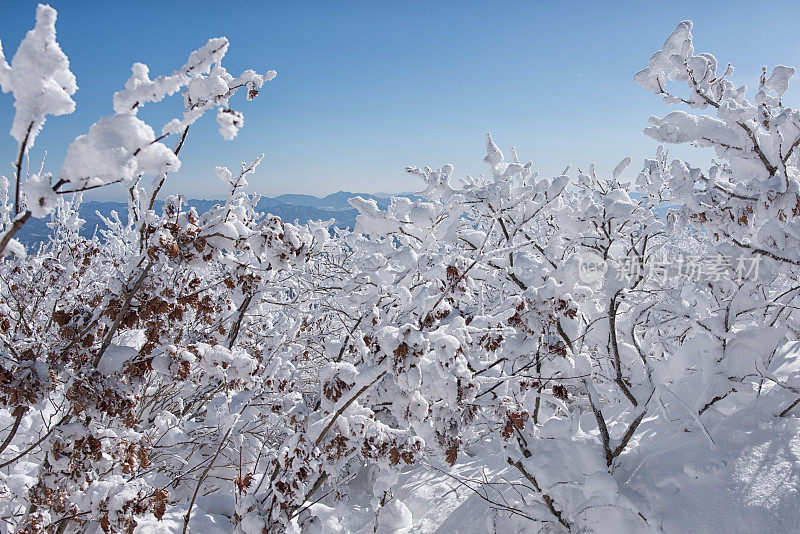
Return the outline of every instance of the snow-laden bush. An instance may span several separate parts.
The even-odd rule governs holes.
[[[200,214],[178,196],[168,197],[160,214],[152,208],[168,174],[176,169],[190,125],[215,107],[223,138],[233,138],[243,119],[227,102],[241,88],[250,100],[273,75],[247,71],[235,79],[221,66],[228,40],[212,39],[175,72],[151,79],[146,65],[135,64],[125,89],[114,95],[114,116],[102,118],[72,143],[56,180],[41,170],[22,177],[22,162],[47,116],[70,112],[77,85],[55,40],[55,11],[40,5],[36,24],[9,65],[0,55],[0,84],[16,98],[17,112],[11,134],[19,143],[14,202],[9,179],[0,180],[1,249],[11,254],[0,265],[0,425],[0,514],[2,531],[364,532],[424,531],[443,525],[418,516],[464,488],[481,504],[448,524],[466,531],[609,532],[723,530],[725,518],[713,510],[736,509],[738,525],[764,523],[774,531],[796,523],[800,426],[792,410],[800,399],[800,368],[796,362],[797,320],[800,115],[780,102],[794,69],[780,66],[763,75],[753,103],[730,81],[732,66],[719,75],[714,56],[693,53],[690,22],[683,22],[634,80],[689,110],[653,119],[646,133],[664,142],[715,147],[717,159],[706,172],[658,151],[631,184],[619,179],[632,160],[627,157],[607,176],[591,168],[546,179],[487,137],[486,174],[454,182],[454,167],[407,169],[425,184],[418,198],[394,198],[386,211],[362,197],[349,201],[359,212],[354,233],[323,224],[294,225],[254,211],[258,199],[243,190],[261,157],[237,170],[213,169],[230,188],[226,201]],[[115,183],[127,188],[128,212],[105,219],[106,229],[91,239],[79,236],[81,191]],[[185,112],[156,131],[135,115],[140,107],[181,92]],[[12,237],[30,217],[50,217],[51,240],[31,255]],[[682,491],[717,504],[696,511],[677,497]],[[708,495],[714,485],[734,484],[736,476],[745,489]],[[780,483],[771,484],[745,456],[756,457]],[[443,488],[442,477],[456,486],[440,495],[408,488]],[[688,95],[678,96],[674,82],[688,84]]]

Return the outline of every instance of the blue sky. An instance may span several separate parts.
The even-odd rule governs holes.
[[[735,81],[753,87],[762,65],[800,65],[800,2],[771,2],[758,8],[751,2],[648,2],[644,3],[536,2],[92,2],[50,2],[58,11],[58,39],[78,80],[77,109],[71,116],[50,117],[30,156],[37,163],[47,149],[47,169],[58,174],[68,143],[100,117],[112,113],[112,94],[123,86],[135,61],[146,62],[153,77],[181,67],[190,52],[214,36],[226,35],[232,43],[224,64],[234,76],[246,68],[278,70],[278,75],[252,103],[238,96],[230,104],[245,114],[245,126],[233,142],[221,139],[212,113],[192,129],[182,154],[183,168],[169,179],[166,190],[192,197],[219,197],[223,189],[211,170],[219,163],[233,167],[263,152],[267,156],[250,184],[253,191],[271,195],[289,192],[325,194],[340,190],[365,192],[417,190],[419,184],[404,172],[405,165],[456,165],[456,176],[484,171],[484,133],[489,130],[502,149],[515,144],[521,159],[530,160],[545,175],[559,174],[568,163],[586,169],[590,162],[608,174],[623,156],[634,156],[629,175],[658,145],[641,134],[649,116],[670,111],[658,98],[635,85],[631,79],[681,20],[694,20],[695,51],[708,51],[736,66]],[[36,2],[0,0],[0,39],[9,60],[26,31],[33,26]],[[156,128],[179,109],[179,97],[147,107],[141,116]],[[0,140],[0,172],[9,175],[17,144],[9,135]],[[7,133],[13,116],[12,95],[0,94],[0,130]],[[797,105],[797,86],[785,96],[785,102]],[[114,186],[99,195],[107,198],[122,195]],[[692,155],[691,151],[672,150],[678,156]]]

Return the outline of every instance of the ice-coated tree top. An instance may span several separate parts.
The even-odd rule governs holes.
[[[35,27],[27,33],[13,57],[10,65],[7,63],[0,44],[0,87],[4,93],[14,93],[16,111],[10,133],[21,146],[27,137],[27,148],[33,146],[36,137],[43,127],[47,115],[60,115],[72,113],[76,106],[71,97],[77,90],[76,78],[70,70],[68,59],[56,41],[55,23],[57,14],[55,10],[49,6],[40,4],[37,9]]]

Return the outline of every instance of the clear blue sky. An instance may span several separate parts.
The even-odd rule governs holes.
[[[735,81],[753,86],[763,64],[800,65],[800,2],[649,2],[607,5],[599,2],[172,2],[127,2],[50,1],[58,11],[58,39],[78,80],[77,112],[49,119],[31,155],[36,162],[47,148],[49,171],[59,172],[67,144],[101,116],[111,114],[112,94],[123,86],[135,61],[147,63],[152,76],[173,71],[210,37],[226,35],[232,43],[224,64],[234,76],[246,68],[278,70],[278,75],[252,103],[238,96],[230,104],[245,114],[245,126],[234,141],[222,141],[211,113],[192,129],[182,155],[183,169],[169,179],[167,190],[193,197],[218,197],[223,189],[211,170],[215,164],[234,166],[263,152],[267,155],[250,189],[271,195],[287,192],[325,194],[339,190],[366,192],[416,190],[419,184],[404,173],[404,166],[455,164],[457,176],[484,171],[484,132],[490,131],[502,149],[515,144],[520,155],[547,176],[560,173],[568,163],[585,169],[591,161],[607,173],[626,155],[634,156],[629,175],[657,146],[641,133],[650,115],[668,112],[661,100],[635,85],[631,79],[681,20],[694,20],[695,50],[713,52],[722,64],[731,60],[736,68]],[[36,2],[0,0],[0,39],[9,60],[25,32],[33,26]],[[178,97],[170,104],[151,104],[140,114],[158,130],[166,117],[179,111]],[[0,140],[1,172],[10,176],[16,143],[8,136]],[[13,112],[11,95],[0,94],[0,134],[9,131]],[[800,79],[784,100],[798,105]],[[112,186],[105,196],[120,192]]]

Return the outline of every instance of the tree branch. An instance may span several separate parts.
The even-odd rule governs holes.
[[[143,283],[145,278],[153,265],[152,261],[148,263],[132,287],[124,290],[125,300],[122,307],[118,312],[113,323],[104,339],[100,349],[97,354],[94,361],[94,365],[96,368],[99,364],[103,355],[110,345],[113,337],[123,320],[129,309],[132,299]]]
[[[562,512],[555,508],[554,500],[547,494],[542,491],[537,481],[524,467],[521,461],[514,461],[508,457],[506,462],[518,469],[539,493],[540,493],[545,504],[550,511],[565,528],[569,531],[571,531],[571,525],[567,520],[562,517]]]
[[[13,413],[15,418],[11,428],[8,434],[5,439],[0,446],[0,454],[9,446],[18,430],[22,419],[24,416],[27,410],[24,406],[18,405],[15,409]]]
[[[20,193],[21,175],[22,163],[24,156],[27,151],[27,144],[33,124],[33,120],[29,125],[22,143],[21,143],[16,165],[16,185],[14,209],[14,217],[20,212]],[[0,252],[3,250],[0,247]]]

